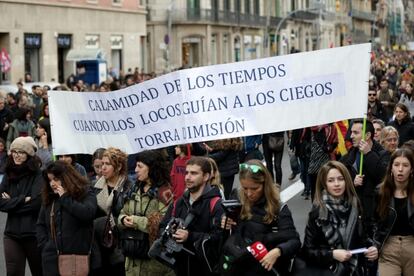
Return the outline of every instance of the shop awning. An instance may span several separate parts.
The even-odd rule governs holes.
[[[90,60],[95,60],[100,59],[98,60],[103,60],[105,59],[105,55],[103,49],[98,48],[96,49],[89,49],[83,48],[85,49],[71,49],[68,53],[65,60],[70,61]]]

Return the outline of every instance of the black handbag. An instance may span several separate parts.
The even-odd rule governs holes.
[[[119,238],[120,242],[120,246],[124,255],[131,258],[136,259],[148,259],[149,243],[149,235],[139,230],[133,229],[125,229],[120,232],[120,236]]]
[[[268,138],[268,148],[273,151],[279,152],[283,150],[284,144],[284,137],[282,136],[275,136],[269,135]]]
[[[127,228],[119,231],[119,244],[125,257],[129,257],[133,259],[149,259],[148,252],[150,248],[149,241],[149,234],[136,229]],[[145,216],[148,208],[153,198],[151,197],[146,207],[142,216]],[[136,201],[134,204],[134,214],[136,214]],[[142,196],[141,198],[141,205],[142,203]]]

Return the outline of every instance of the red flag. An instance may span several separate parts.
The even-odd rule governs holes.
[[[11,60],[9,55],[5,48],[2,48],[1,52],[0,53],[0,57],[1,71],[4,72],[8,72],[11,68]]]

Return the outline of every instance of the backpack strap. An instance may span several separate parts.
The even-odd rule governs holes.
[[[212,214],[217,203],[221,198],[222,197],[217,196],[210,199],[210,210],[209,208],[210,214]],[[175,217],[176,213],[176,205],[178,200],[175,200],[173,203],[173,207],[171,215],[174,217]]]
[[[210,199],[210,214],[212,214],[217,203],[221,198],[222,197],[217,196]]]

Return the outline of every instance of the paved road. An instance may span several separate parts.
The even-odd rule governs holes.
[[[288,201],[288,205],[292,213],[295,224],[298,231],[301,236],[303,242],[304,230],[306,225],[308,212],[311,206],[310,200],[303,200],[299,194]],[[291,172],[290,170],[289,159],[286,147],[282,162],[283,175],[282,186],[282,190],[286,188],[294,183],[299,180],[299,177],[292,181],[289,181],[288,178]],[[0,239],[1,237],[0,246],[0,275],[6,275],[5,263],[4,259],[3,240],[3,232],[6,220],[6,214],[0,212]],[[28,271],[28,266],[26,266],[26,276],[32,275]],[[235,185],[240,185],[237,176]]]

